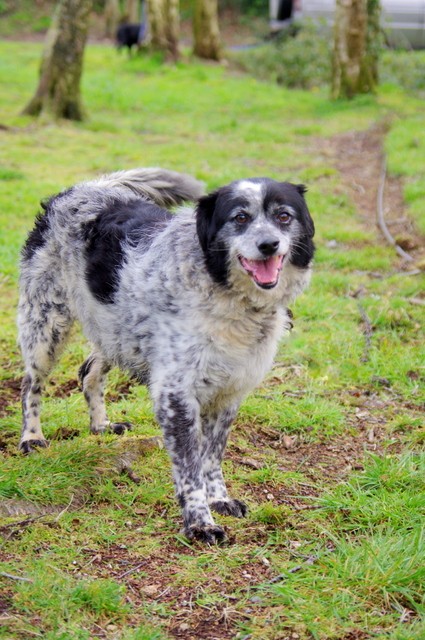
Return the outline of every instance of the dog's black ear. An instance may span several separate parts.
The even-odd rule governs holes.
[[[312,238],[315,233],[315,229],[313,220],[311,216],[304,196],[307,191],[307,187],[303,184],[294,185],[298,192],[301,196],[303,201],[302,214],[302,221],[306,237]]]
[[[199,199],[196,211],[196,219],[197,233],[204,256],[206,268],[209,274],[214,281],[221,285],[226,286],[228,281],[228,269],[227,250],[223,239],[219,240],[217,235],[221,227],[226,222],[226,216],[220,215],[220,211],[223,206],[222,198],[226,195],[227,190],[222,188]]]
[[[298,185],[294,185],[301,196],[304,198],[304,194],[306,193],[308,189],[306,185],[302,184],[296,184]]]
[[[297,191],[302,198],[299,221],[301,224],[303,231],[299,239],[295,249],[291,252],[290,262],[296,266],[303,268],[308,267],[314,255],[315,247],[312,239],[315,233],[314,223],[309,211],[304,195],[307,190],[306,186],[302,184],[294,185]]]
[[[215,232],[215,226],[213,223],[213,217],[218,196],[218,190],[200,198],[196,210],[196,222],[197,232],[201,247],[204,252],[206,252],[209,244],[214,236]]]
[[[304,227],[306,234],[309,238],[313,238],[313,237],[315,233],[315,228],[314,223],[307,206],[306,205],[303,211],[303,221]]]

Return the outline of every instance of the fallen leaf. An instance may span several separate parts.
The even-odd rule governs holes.
[[[147,595],[152,595],[152,596],[157,594],[159,590],[159,585],[153,584],[151,585],[147,585],[141,588],[140,590]]]
[[[283,444],[286,449],[291,449],[295,448],[297,441],[297,436],[292,436],[284,435],[282,439]]]
[[[241,464],[257,470],[262,468],[263,464],[259,461],[252,458],[245,458],[241,459]]]

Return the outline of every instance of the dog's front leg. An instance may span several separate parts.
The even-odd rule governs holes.
[[[165,444],[171,458],[174,482],[176,489],[176,495],[183,512],[185,535],[190,539],[196,539],[213,544],[223,541],[225,537],[224,529],[214,523],[207,501],[205,479],[203,475],[201,449],[201,432],[199,406],[195,400],[174,389],[173,391],[162,391],[156,404],[156,414],[163,431]]]
[[[223,515],[229,515],[240,518],[247,514],[247,506],[242,501],[232,498],[228,494],[223,475],[221,466],[230,428],[237,411],[238,404],[220,412],[202,416],[202,455],[203,473],[206,484],[207,500],[211,509]]]

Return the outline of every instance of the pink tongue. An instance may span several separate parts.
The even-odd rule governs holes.
[[[284,256],[273,256],[265,260],[250,260],[245,258],[241,258],[241,262],[243,266],[254,278],[259,284],[268,284],[273,283],[277,280]]]

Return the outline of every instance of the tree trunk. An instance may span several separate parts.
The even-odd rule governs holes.
[[[82,71],[84,50],[88,32],[90,12],[92,8],[92,0],[59,0],[55,12],[52,23],[47,35],[41,64],[39,84],[33,97],[24,109],[23,114],[35,116],[45,113],[57,118],[64,118],[74,120],[83,120],[83,114],[80,96],[80,82]]]
[[[217,0],[196,0],[195,5],[194,30],[194,53],[199,57],[206,59],[219,61],[222,57],[222,50],[219,27],[218,16],[218,4]]]
[[[140,0],[126,0],[125,5],[125,16],[128,23],[136,24],[140,22]]]
[[[150,46],[155,50],[166,50],[167,40],[166,41],[165,6],[165,0],[147,0],[148,18],[148,27],[149,33],[148,37]]]
[[[121,14],[119,0],[106,0],[105,3],[104,15],[105,23],[105,36],[111,38],[115,38]]]
[[[378,70],[379,56],[382,46],[383,40],[383,36],[380,24],[381,12],[381,5],[380,0],[367,0],[367,12],[368,18],[367,35],[367,39],[366,43],[368,64],[373,82],[374,83],[373,88],[377,87],[379,80],[379,72]]]
[[[166,52],[168,58],[177,61],[179,54],[179,49],[178,45],[180,25],[179,14],[179,0],[147,0],[148,10],[148,40],[152,49]]]
[[[179,44],[180,22],[180,0],[166,0],[166,35],[168,54],[175,63],[179,58]]]
[[[376,29],[376,18],[379,30],[379,2],[375,0],[337,0],[335,20],[335,31],[333,59],[332,98],[350,98],[357,94],[372,92],[376,88],[377,80],[377,55],[371,53],[376,43],[374,39],[376,32],[372,26],[373,20]],[[372,14],[374,18],[369,22],[368,15],[368,4],[373,10]]]

